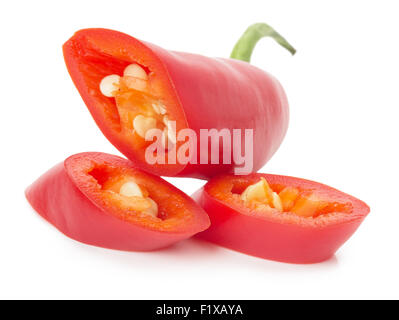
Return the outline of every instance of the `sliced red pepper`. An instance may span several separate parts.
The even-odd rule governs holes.
[[[130,251],[144,251],[153,250],[168,246],[176,242],[190,237],[195,233],[205,230],[209,225],[209,219],[205,212],[188,196],[162,179],[134,168],[129,161],[116,156],[100,153],[81,153],[70,157],[50,170],[42,176],[26,190],[26,196],[31,205],[40,215],[66,235],[76,240],[89,244],[102,247]]]
[[[211,227],[198,235],[198,237],[225,247],[262,258],[291,263],[315,263],[329,259],[357,229],[369,212],[369,207],[363,202],[351,196],[323,184],[302,179],[284,176],[256,173],[246,176],[221,175],[211,180],[193,196],[209,215],[211,220]]]
[[[164,106],[169,120],[176,121],[177,132],[185,128],[191,128],[200,138],[200,129],[254,129],[253,142],[254,146],[253,167],[251,171],[256,171],[268,161],[282,142],[288,126],[288,105],[286,96],[279,82],[268,73],[238,59],[249,61],[255,43],[263,36],[270,36],[293,53],[296,51],[275,31],[265,24],[257,24],[248,29],[235,48],[232,54],[232,59],[210,58],[194,54],[169,51],[119,32],[105,29],[87,29],[79,31],[65,43],[63,48],[66,65],[73,80],[96,123],[108,140],[141,169],[158,175],[171,176],[188,176],[200,178],[206,178],[222,172],[230,172],[239,165],[234,163],[228,164],[200,164],[200,146],[199,141],[188,164],[181,163],[151,164],[147,163],[144,150],[149,144],[138,133],[133,124],[137,116],[150,116],[156,120],[140,119],[141,126],[163,128],[163,115],[154,114],[153,103]],[[115,82],[108,83],[109,92],[115,97],[106,97],[99,88],[102,79],[110,75],[122,76],[126,67],[133,64],[140,67],[140,72],[145,71],[146,83],[139,77],[125,77],[118,83],[117,94],[109,89]],[[244,149],[244,137],[240,150],[232,150],[242,155]],[[176,146],[178,150],[184,142],[178,141]]]

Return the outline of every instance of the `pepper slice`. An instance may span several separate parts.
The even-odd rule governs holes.
[[[189,197],[163,179],[141,171],[133,167],[129,161],[116,156],[102,153],[82,153],[74,155],[52,168],[29,187],[26,191],[26,196],[31,205],[40,215],[66,235],[78,241],[97,246],[113,249],[132,251],[147,251],[162,248],[189,237],[208,228],[210,223],[207,214]]]
[[[328,186],[312,181],[285,176],[256,173],[246,176],[222,175],[211,180],[201,189],[192,196],[197,202],[208,214],[211,220],[211,227],[197,236],[200,238],[237,251],[262,258],[291,263],[315,263],[329,259],[356,230],[370,211],[369,207],[363,202],[349,195]]]
[[[257,171],[269,160],[282,142],[288,126],[288,102],[282,87],[274,77],[264,71],[238,59],[248,61],[256,42],[263,36],[270,36],[294,54],[295,50],[277,33],[266,24],[257,24],[249,28],[233,50],[232,59],[210,58],[194,54],[169,51],[119,32],[105,29],[90,29],[80,30],[63,45],[65,61],[70,75],[95,121],[108,140],[139,168],[157,175],[207,178],[223,172],[231,172],[242,164],[235,160],[234,155],[243,155],[245,148],[244,129],[253,129],[253,140],[254,150],[252,171]],[[200,129],[232,130],[242,129],[241,147],[231,150],[230,159],[224,163],[212,164],[210,159],[205,165],[201,159],[202,150],[206,149],[210,158],[213,151],[210,145],[199,145]],[[148,163],[145,156],[145,149],[153,142],[145,141],[145,133],[153,128],[164,130],[165,163]],[[172,152],[178,156],[179,148],[188,140],[178,141],[175,134],[188,127],[194,131],[198,140],[192,142],[195,150],[182,161],[171,156]],[[168,124],[173,122],[177,123],[173,129]],[[220,155],[224,154],[224,150],[219,150]]]

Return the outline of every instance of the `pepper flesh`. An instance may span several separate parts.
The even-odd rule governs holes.
[[[166,247],[206,229],[209,225],[209,219],[205,212],[189,197],[162,179],[134,168],[129,161],[116,156],[100,153],[82,153],[70,157],[63,162],[55,166],[42,176],[26,190],[26,196],[31,205],[40,215],[66,235],[78,241],[97,246],[113,249],[132,251],[148,251]],[[129,197],[121,191],[121,187],[130,181],[134,181],[140,188],[143,197],[137,196]],[[157,215],[153,211],[145,212],[151,209],[152,201],[157,202]]]
[[[200,138],[200,129],[243,129],[253,129],[253,140],[254,150],[252,171],[256,171],[268,161],[282,142],[288,126],[288,104],[286,96],[280,83],[271,75],[245,62],[232,59],[210,58],[198,55],[165,50],[155,45],[141,41],[120,32],[103,29],[86,29],[77,32],[63,47],[66,64],[73,81],[97,124],[109,141],[113,144],[137,166],[142,169],[158,175],[207,178],[223,172],[232,172],[238,165],[233,162],[221,164],[200,164],[201,147],[198,142],[189,163],[180,163],[150,164],[146,161],[144,149],[147,145],[125,134],[123,120],[124,116],[118,109],[114,98],[105,97],[99,90],[99,84],[104,77],[113,74],[121,75],[126,67],[131,64],[139,64],[151,78],[152,94],[164,104],[172,119],[176,121],[176,133],[185,128],[191,128]],[[245,143],[243,135],[240,150],[231,150],[240,155],[243,154]],[[185,142],[177,140],[177,149]],[[212,149],[208,146],[209,156]]]
[[[351,196],[323,184],[292,177],[254,173],[246,176],[221,175],[211,180],[193,195],[198,204],[207,212],[211,220],[211,227],[197,236],[203,239],[234,250],[262,258],[291,263],[315,263],[329,259],[356,230],[370,211],[369,207],[363,202]],[[262,178],[268,182],[272,191],[278,194],[281,200],[283,210],[274,209],[268,199],[263,203],[257,201],[247,201],[241,196],[249,187],[257,184]]]

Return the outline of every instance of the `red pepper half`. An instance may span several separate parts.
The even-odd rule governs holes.
[[[50,170],[42,176],[26,190],[26,196],[31,205],[40,215],[66,235],[78,241],[101,247],[130,251],[146,251],[162,248],[189,237],[209,227],[209,219],[205,212],[188,196],[162,179],[134,168],[129,161],[116,156],[100,153],[81,153],[70,157]]]
[[[277,33],[266,24],[257,24],[250,27],[237,44],[232,53],[232,59],[210,58],[200,55],[169,51],[119,32],[105,29],[90,29],[80,30],[64,44],[63,48],[66,65],[75,84],[95,121],[108,140],[139,168],[157,175],[172,176],[187,176],[199,178],[206,178],[222,172],[230,172],[239,165],[234,159],[233,152],[242,156],[244,149],[244,129],[253,129],[253,140],[254,150],[252,171],[256,171],[268,161],[280,145],[285,135],[288,124],[288,103],[282,87],[276,79],[266,72],[238,59],[249,61],[253,49],[257,41],[264,36],[270,36],[294,54],[295,50]],[[200,129],[242,129],[241,147],[231,151],[230,157],[231,163],[211,164],[210,158],[207,164],[200,164],[201,151],[207,148],[209,157],[213,151],[208,147],[195,142],[196,150],[189,156],[189,163],[173,162],[167,157],[165,164],[149,164],[145,157],[145,150],[151,142],[144,141],[144,135],[150,127],[165,130],[165,119],[176,122],[175,132],[179,133],[181,129],[190,128],[200,137]],[[177,151],[185,141],[173,141]],[[111,76],[107,80],[102,91],[99,86],[105,78]],[[223,155],[223,147],[218,154]],[[168,157],[171,149],[167,149]]]
[[[351,196],[323,184],[302,179],[284,176],[255,173],[247,176],[222,175],[211,180],[193,196],[197,203],[209,214],[211,221],[211,227],[197,236],[201,238],[231,249],[262,258],[291,263],[314,263],[323,261],[330,258],[356,230],[369,212],[369,207],[363,202]]]

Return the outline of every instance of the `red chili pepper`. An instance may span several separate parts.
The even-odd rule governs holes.
[[[100,153],[81,153],[70,157],[50,170],[42,176],[26,190],[26,197],[34,209],[49,222],[66,235],[76,240],[89,244],[107,248],[131,251],[144,251],[153,250],[168,246],[180,240],[185,239],[209,227],[209,219],[205,212],[188,196],[162,179],[134,168],[129,161],[116,156]]]
[[[369,207],[363,202],[349,195],[322,184],[302,179],[284,176],[255,173],[247,176],[222,175],[211,180],[193,196],[197,203],[209,214],[211,221],[211,227],[197,236],[225,247],[258,257],[292,263],[314,263],[329,259],[356,230],[369,212]]]
[[[119,32],[105,29],[87,29],[79,31],[63,45],[64,56],[70,75],[95,121],[105,136],[139,168],[158,175],[206,178],[222,172],[231,172],[235,167],[243,165],[234,160],[233,154],[243,154],[245,138],[241,138],[242,146],[229,153],[232,164],[209,164],[199,164],[201,152],[208,148],[195,143],[196,149],[190,156],[190,163],[174,163],[169,159],[166,164],[149,164],[145,158],[145,149],[152,142],[144,141],[144,134],[151,128],[165,129],[165,119],[176,121],[177,132],[185,128],[191,128],[200,138],[200,129],[253,129],[253,140],[254,150],[252,171],[256,171],[268,161],[282,142],[288,126],[288,103],[283,89],[278,81],[268,73],[240,60],[249,61],[253,49],[257,41],[264,36],[270,36],[294,54],[295,50],[276,31],[264,24],[257,24],[250,27],[239,41],[233,51],[232,59],[210,58],[194,54],[169,51]],[[185,143],[181,141],[176,142],[177,151]],[[101,91],[99,87],[104,79]],[[218,154],[224,154],[222,148]],[[132,67],[126,72],[128,66]]]

